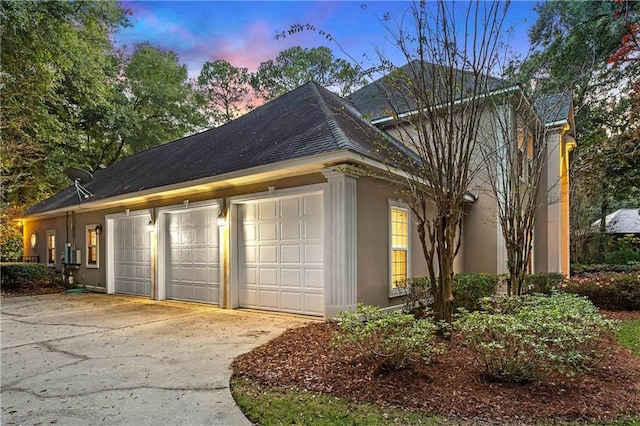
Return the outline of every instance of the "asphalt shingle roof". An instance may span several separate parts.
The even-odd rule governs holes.
[[[103,170],[96,172],[93,180],[84,186],[95,195],[90,201],[99,200],[126,194],[133,196],[139,191],[215,176],[259,166],[343,150],[349,150],[366,157],[376,159],[377,141],[388,136],[361,118],[361,114],[343,99],[314,83],[310,82],[242,116],[223,126],[215,128],[143,151],[123,159]],[[74,186],[70,187],[30,208],[26,214],[36,214],[79,204]]]
[[[545,124],[549,124],[568,121],[572,100],[571,95],[567,94],[556,94],[536,99],[534,102],[534,108],[543,120]]]
[[[392,73],[379,79],[368,85],[361,88],[346,98],[368,119],[374,121],[378,119],[389,117],[391,111],[400,114],[416,110],[417,106],[414,98],[405,96],[397,87],[403,88],[407,84],[404,80],[408,77],[413,83],[424,81],[424,88],[436,91],[436,97],[441,97],[441,103],[445,102],[444,96],[449,92],[446,82],[437,76],[443,76],[449,69],[438,64],[425,63],[421,67],[419,61],[415,60],[404,65],[397,70],[400,79],[394,78]],[[472,89],[474,79],[471,73],[464,71],[456,70],[455,80],[463,83],[457,97],[459,99],[468,95]],[[492,77],[487,77],[487,90],[491,92],[504,88],[513,87],[511,83],[503,79]]]
[[[622,208],[606,216],[605,219],[606,232],[612,234],[640,234],[640,208]],[[597,220],[591,225],[592,229],[598,229],[600,224],[600,220]]]

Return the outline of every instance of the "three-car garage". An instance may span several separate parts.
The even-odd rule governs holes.
[[[240,307],[320,316],[324,315],[324,251],[323,192],[314,192],[281,196],[228,200],[228,211],[221,206],[226,205],[226,200],[189,204],[111,215],[107,217],[108,236],[107,245],[113,261],[108,264],[107,277],[107,290],[111,292],[213,304],[228,307]],[[224,268],[225,260],[229,266],[228,271]],[[224,234],[228,225],[230,233]]]

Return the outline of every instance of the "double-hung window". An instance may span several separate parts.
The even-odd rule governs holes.
[[[98,249],[99,251],[99,236],[96,230],[96,225],[86,225],[86,268],[98,268],[99,266]]]
[[[56,230],[49,230],[46,232],[47,250],[47,266],[56,266]]]
[[[390,296],[400,295],[400,291],[404,286],[409,273],[409,261],[410,257],[409,248],[409,222],[410,216],[407,208],[396,201],[389,201],[390,236]]]

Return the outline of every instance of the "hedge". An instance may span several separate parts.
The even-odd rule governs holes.
[[[604,309],[613,310],[640,310],[640,273],[596,273],[594,274],[584,274],[566,281],[563,287],[563,291],[587,297],[597,306]]]
[[[56,280],[53,275],[45,265],[36,263],[5,263],[0,266],[1,281],[3,289],[15,289],[28,286],[41,286],[49,284]]]

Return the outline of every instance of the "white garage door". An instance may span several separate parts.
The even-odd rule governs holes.
[[[174,299],[219,304],[219,233],[217,223],[218,207],[208,207],[202,209],[168,213],[166,222],[168,234],[166,281],[167,298]]]
[[[238,211],[239,305],[243,307],[298,313],[310,315],[324,315],[323,281],[323,198],[321,194],[314,194],[289,198],[255,202],[240,205]]]
[[[114,219],[114,262],[115,270],[114,277],[116,293],[121,293],[151,296],[151,272],[150,249],[150,234],[147,230],[147,225],[150,219],[150,215],[136,215]]]

